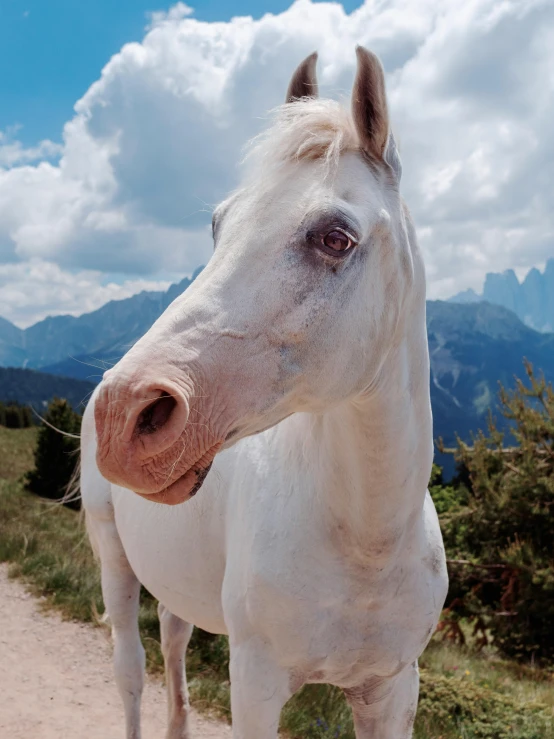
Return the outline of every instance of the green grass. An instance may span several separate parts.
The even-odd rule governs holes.
[[[0,426],[0,480],[17,480],[33,466],[33,453],[38,431],[38,428],[10,429]]]
[[[414,739],[554,739],[554,683],[552,673],[499,659],[491,648],[479,656],[467,649],[458,649],[434,640],[421,659],[421,695]],[[93,558],[80,514],[50,502],[41,500],[24,489],[21,477],[32,464],[32,452],[36,437],[36,429],[8,430],[0,427],[0,561],[10,562],[10,574],[23,579],[35,594],[45,596],[44,607],[56,608],[67,618],[96,623],[103,610],[97,564]],[[340,691],[327,686],[313,685],[300,690],[285,706],[282,716],[282,730],[294,739],[354,739],[350,712]],[[187,658],[192,700],[198,708],[211,710],[230,718],[227,639],[195,630]],[[150,671],[160,671],[162,667],[156,604],[145,592],[141,602],[140,625]]]

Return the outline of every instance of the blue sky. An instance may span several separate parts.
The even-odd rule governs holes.
[[[82,0],[2,0],[0,7],[0,85],[0,131],[18,125],[17,137],[26,147],[45,137],[59,142],[64,122],[71,118],[74,104],[97,78],[104,65],[125,43],[142,40],[150,12],[167,7],[148,0],[95,0],[89,3]],[[207,21],[226,21],[236,15],[250,15],[257,19],[266,12],[280,13],[290,5],[290,0],[272,0],[264,2],[257,0],[199,0],[192,4],[195,18]],[[361,4],[361,0],[344,0],[343,5],[349,12]]]
[[[385,68],[392,123],[403,161],[402,193],[413,214],[426,265],[429,298],[444,298],[471,286],[480,292],[486,272],[514,268],[520,277],[554,255],[554,75],[554,2],[545,0],[379,0],[311,1],[199,0],[192,10],[182,3],[162,5],[145,0],[0,0],[0,315],[24,327],[48,315],[86,312],[144,289],[159,290],[191,273],[211,257],[210,209],[237,186],[243,145],[267,125],[267,112],[282,102],[292,71],[309,52],[319,51],[318,74],[322,94],[348,102],[355,69],[355,46],[360,43],[378,54]]]

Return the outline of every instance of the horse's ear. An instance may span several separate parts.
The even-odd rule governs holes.
[[[302,98],[307,97],[318,98],[318,84],[316,74],[317,52],[314,52],[303,61],[298,67],[291,78],[286,97],[286,103],[290,103]]]
[[[402,165],[395,139],[392,130],[390,130],[388,139],[384,155],[384,160],[391,168],[395,174],[398,181],[400,181],[402,173]]]
[[[383,68],[377,56],[359,45],[356,49],[358,65],[352,96],[352,114],[362,149],[375,159],[384,159],[389,137],[389,120],[385,88],[385,80]]]

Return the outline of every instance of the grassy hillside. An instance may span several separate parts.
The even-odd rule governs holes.
[[[469,651],[446,646],[435,638],[421,660],[421,699],[414,739],[554,739],[554,684],[551,673],[499,659],[492,650],[478,656]],[[79,514],[25,492],[20,477],[31,465],[36,429],[12,430],[0,428],[0,561],[11,561],[10,574],[23,578],[34,593],[45,595],[47,606],[59,608],[66,617],[97,623],[97,614],[103,611],[97,566],[93,559]],[[354,739],[351,717],[340,691],[324,686],[308,686],[291,699],[283,711],[282,726],[284,732],[295,739]],[[229,718],[229,692],[226,639],[220,637],[212,638],[196,630],[188,656],[192,700],[197,707],[214,709]],[[141,607],[140,624],[150,670],[157,671],[162,667],[155,602],[144,592]]]
[[[0,426],[0,486],[7,481],[18,480],[24,473],[32,467],[33,463],[33,452],[39,428],[9,429]]]

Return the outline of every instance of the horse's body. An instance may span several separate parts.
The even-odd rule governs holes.
[[[436,513],[426,490],[432,456],[423,267],[408,214],[391,184],[399,174],[398,158],[388,131],[380,65],[362,49],[354,98],[372,94],[364,140],[363,112],[353,110],[360,147],[370,159],[379,153],[390,177],[384,190],[375,163],[349,150],[345,141],[333,169],[316,154],[294,164],[296,175],[280,192],[288,219],[296,206],[301,221],[314,211],[314,200],[325,204],[321,252],[260,253],[254,262],[217,254],[199,278],[110,373],[92,399],[83,422],[82,493],[91,540],[101,560],[103,592],[114,633],[116,679],[125,704],[128,738],[140,736],[139,708],[144,660],[136,623],[140,582],[159,599],[169,701],[169,739],[189,739],[183,655],[193,625],[230,636],[233,727],[235,739],[270,739],[276,737],[280,711],[287,699],[305,682],[328,682],[343,688],[352,706],[358,739],[405,739],[411,736],[418,691],[417,659],[431,636],[444,600],[446,585],[444,554]],[[241,198],[248,185],[225,204],[215,238],[237,242],[254,218]],[[290,100],[312,91],[314,58],[299,67],[289,90]],[[271,268],[294,269],[291,288],[284,273],[268,323],[266,304],[271,306]],[[264,220],[257,223],[255,244],[280,243]],[[275,189],[256,188],[269,210],[277,200]],[[315,192],[305,195],[319,166],[326,167]],[[179,507],[154,505],[184,501],[197,491],[214,461],[200,494]],[[299,226],[287,229],[287,249]],[[384,123],[373,119],[383,105]]]

